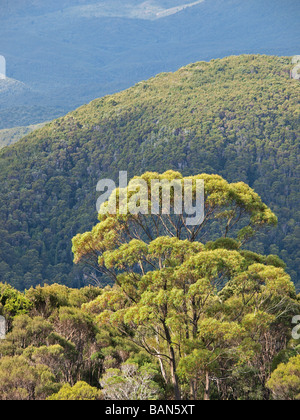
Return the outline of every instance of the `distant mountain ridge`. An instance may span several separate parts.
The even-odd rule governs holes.
[[[9,96],[15,96],[26,94],[30,89],[23,83],[16,80],[14,80],[10,78],[2,78],[4,79],[0,79],[0,95],[1,105],[3,106],[5,100],[9,100]]]
[[[298,0],[206,0],[200,3],[192,0],[97,0],[2,0],[0,15],[0,54],[6,57],[8,77],[21,82],[29,89],[28,94],[14,96],[11,90],[11,100],[3,110],[14,108],[15,127],[43,122],[62,115],[93,99],[125,89],[140,81],[152,77],[161,72],[172,71],[191,62],[247,53],[291,56],[298,53],[299,23],[300,4]],[[11,128],[11,117],[8,112],[0,112],[0,128]],[[0,104],[7,99],[0,92]]]
[[[17,127],[5,129],[0,130],[0,149],[6,146],[8,146],[16,142],[25,136],[33,131],[43,127],[46,124],[43,123],[39,124],[22,127]]]
[[[106,15],[110,12],[110,16],[120,16],[122,13],[122,6],[125,11],[125,16],[133,17],[134,12],[129,12],[129,16],[126,12],[133,9],[137,9],[145,12],[145,17],[152,18],[156,16],[156,13],[171,13],[171,14],[179,12],[187,7],[191,7],[200,3],[206,0],[150,0],[146,1],[134,0],[127,0],[126,3],[121,0],[110,0],[109,2],[104,0],[72,0],[72,2],[69,0],[52,0],[51,2],[43,0],[15,0],[12,2],[9,0],[2,0],[1,9],[3,16],[9,16],[14,15],[21,16],[28,15],[32,16],[36,15],[40,15],[44,13],[52,13],[56,11],[67,10],[73,7],[77,8],[77,12],[82,12],[95,13],[99,16],[100,12]],[[137,12],[134,17],[141,17]]]
[[[14,142],[21,138],[23,133],[27,134],[31,130],[24,127],[33,126],[37,124],[43,124],[45,121],[54,119],[66,112],[65,108],[55,105],[51,105],[51,101],[49,101],[49,97],[33,89],[29,86],[22,82],[7,77],[4,79],[0,79],[0,130],[6,130],[0,134],[0,147],[7,144]]]
[[[150,1],[142,2],[132,2],[130,4],[119,1],[113,1],[108,3],[104,2],[100,2],[83,6],[76,6],[70,9],[66,9],[65,13],[74,16],[79,16],[87,18],[114,17],[122,17],[134,19],[150,20],[161,19],[181,12],[187,9],[198,5],[204,2],[206,0],[190,1],[177,1],[172,2],[160,1]],[[179,3],[178,5],[174,6],[175,3]]]

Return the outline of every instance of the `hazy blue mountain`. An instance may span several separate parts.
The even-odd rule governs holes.
[[[191,0],[110,0],[106,1],[86,0],[0,0],[0,53],[7,58],[7,73],[10,78],[19,81],[26,89],[15,94],[11,90],[10,101],[3,105],[7,98],[0,93],[0,129],[36,123],[51,119],[95,98],[127,88],[139,81],[151,77],[160,72],[172,71],[191,62],[245,53],[261,53],[291,56],[298,53],[300,1],[296,0],[204,0],[199,2]],[[13,119],[10,113],[14,106]]]
[[[8,146],[14,143],[26,135],[37,129],[41,128],[44,124],[44,123],[33,125],[21,127],[17,127],[6,129],[0,129],[0,149],[6,146]]]

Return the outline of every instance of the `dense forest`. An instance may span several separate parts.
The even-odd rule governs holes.
[[[247,247],[262,255],[276,254],[287,264],[287,269],[295,284],[299,282],[300,263],[299,200],[299,81],[291,80],[292,58],[247,55],[188,65],[175,73],[159,75],[148,81],[142,82],[124,92],[96,100],[32,133],[17,143],[0,151],[0,230],[1,234],[0,253],[0,281],[22,291],[33,286],[56,283],[77,288],[95,281],[101,285],[102,276],[97,277],[86,267],[73,265],[71,239],[76,234],[90,229],[97,219],[96,204],[97,197],[96,186],[99,179],[109,177],[117,181],[120,170],[128,170],[130,176],[140,175],[148,170],[162,172],[166,170],[179,170],[185,176],[198,173],[219,174],[229,182],[245,182],[256,191],[279,218],[278,227],[269,232],[261,231]]]
[[[221,176],[203,174],[187,178],[205,180],[205,221],[188,229],[182,215],[162,214],[145,216],[140,214],[112,214],[107,211],[99,214],[99,223],[89,232],[73,237],[74,262],[88,264],[113,280],[114,285],[103,288],[89,286],[79,289],[73,289],[57,284],[32,287],[23,294],[7,284],[0,284],[0,313],[5,317],[7,324],[7,337],[0,341],[0,400],[182,400],[300,400],[300,343],[298,329],[292,332],[292,319],[300,312],[300,301],[290,277],[286,272],[284,262],[274,255],[265,256],[243,249],[242,245],[254,234],[277,223],[277,217],[252,188],[242,182],[228,184]],[[144,173],[141,178],[149,187],[152,179],[185,180],[179,172],[169,171],[164,174]],[[216,223],[222,236],[215,241]],[[128,185],[128,202],[134,196]],[[204,237],[208,240],[205,244],[200,241]]]

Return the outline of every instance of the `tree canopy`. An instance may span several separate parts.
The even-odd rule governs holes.
[[[284,351],[290,333],[288,323],[299,308],[295,287],[284,269],[284,263],[275,256],[264,257],[244,250],[244,241],[265,226],[276,224],[276,217],[255,192],[244,184],[229,184],[219,176],[198,175],[206,181],[205,196],[205,242],[199,242],[196,237],[202,235],[201,226],[196,226],[194,233],[185,225],[181,215],[173,217],[168,214],[154,215],[110,213],[109,199],[107,205],[108,212],[99,215],[99,224],[90,232],[77,235],[73,240],[73,250],[76,263],[85,262],[105,276],[110,276],[115,282],[115,287],[106,289],[94,302],[85,306],[88,313],[94,314],[100,328],[112,328],[157,361],[166,386],[172,386],[174,399],[179,399],[184,395],[194,399],[210,399],[213,392],[224,398],[234,398],[238,396],[232,389],[233,373],[248,369],[256,376],[256,391],[264,399],[268,393],[266,383],[270,376],[273,360],[280,351]],[[182,179],[181,174],[169,172],[160,176]],[[152,179],[159,174],[145,173],[141,179]],[[223,232],[223,238],[211,241],[219,232]],[[163,230],[165,236],[158,236]]]

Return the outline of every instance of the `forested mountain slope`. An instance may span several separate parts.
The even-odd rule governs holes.
[[[278,254],[287,264],[294,281],[298,282],[300,273],[299,180],[299,81],[291,79],[292,59],[287,57],[243,55],[189,65],[172,74],[161,74],[155,78],[141,83],[124,92],[96,100],[30,134],[16,144],[0,151],[0,234],[0,280],[22,289],[46,281],[50,283],[61,282],[71,286],[83,285],[82,270],[72,264],[71,239],[75,234],[90,229],[96,222],[96,185],[100,178],[118,178],[119,170],[129,170],[129,176],[138,175],[148,170],[162,172],[169,169],[179,170],[185,175],[202,173],[218,173],[231,182],[244,181],[254,188],[264,201],[279,217],[279,228],[259,236],[252,248],[263,254]]]

